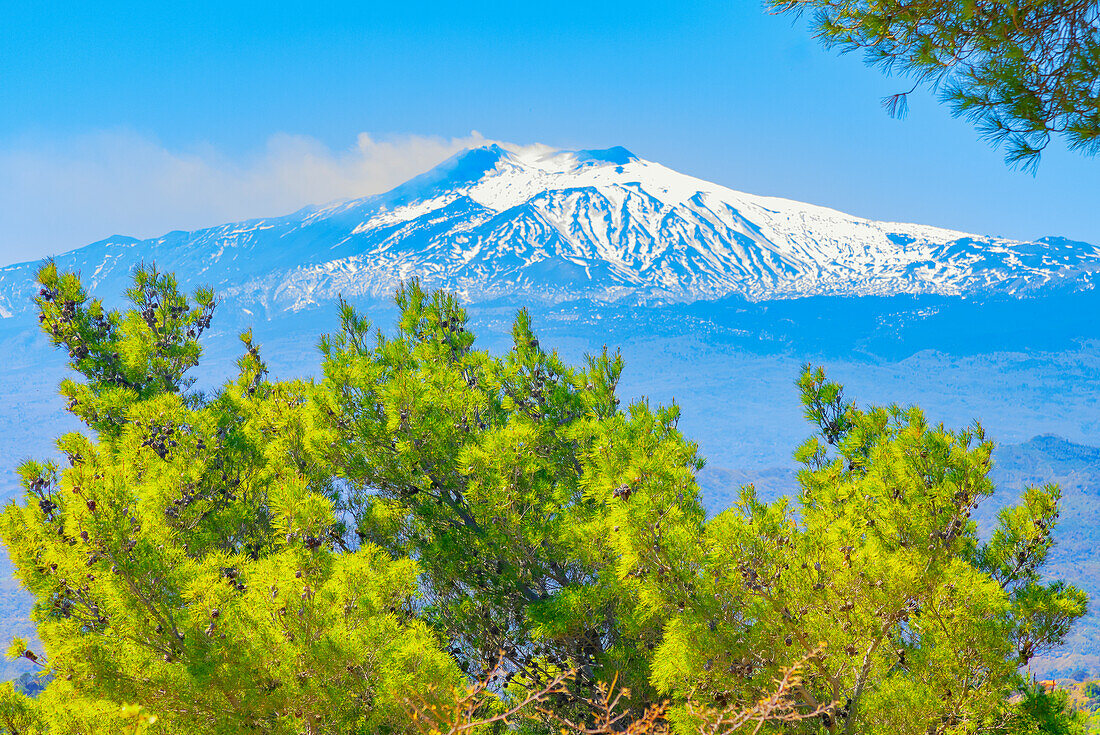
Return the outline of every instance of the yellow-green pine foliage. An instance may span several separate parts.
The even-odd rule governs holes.
[[[204,290],[187,300],[167,275],[139,268],[127,312],[109,312],[86,297],[77,278],[46,265],[40,276],[43,327],[69,354],[78,378],[62,384],[70,409],[89,429],[58,440],[68,467],[28,461],[22,468],[26,502],[7,507],[0,529],[21,579],[33,594],[43,652],[29,652],[53,679],[37,701],[11,694],[0,701],[11,722],[52,733],[400,733],[412,727],[408,701],[453,700],[500,655],[502,677],[490,688],[504,701],[523,696],[564,670],[575,670],[568,693],[550,697],[541,706],[576,719],[601,681],[630,689],[625,726],[649,705],[668,699],[678,731],[695,732],[692,710],[746,708],[772,692],[781,669],[802,664],[795,711],[821,710],[819,717],[764,727],[790,733],[1075,733],[1076,720],[1051,696],[1027,687],[1019,667],[1059,642],[1086,607],[1082,592],[1041,577],[1059,505],[1057,487],[1031,488],[983,544],[970,514],[989,493],[990,446],[978,428],[957,433],[929,424],[917,409],[854,407],[820,371],[806,370],[799,383],[815,436],[798,450],[800,496],[765,504],[747,487],[736,506],[707,522],[695,478],[704,461],[677,428],[678,409],[639,402],[623,407],[615,393],[623,361],[606,350],[574,368],[539,343],[525,310],[514,320],[512,349],[499,357],[480,351],[455,296],[410,284],[397,294],[398,329],[387,337],[345,304],[338,331],[321,339],[321,380],[271,382],[250,335],[244,335],[238,376],[210,395],[191,391],[185,372],[199,361],[198,336],[209,326],[215,297]],[[538,719],[509,726],[533,733],[558,730]]]
[[[87,298],[76,277],[47,266],[40,272],[42,325],[58,345],[68,349],[77,377],[62,384],[72,413],[86,422],[88,431],[62,436],[57,443],[69,466],[29,462],[21,468],[27,502],[6,508],[0,529],[20,578],[37,600],[33,612],[45,650],[39,657],[53,677],[38,712],[55,732],[116,732],[137,715],[121,705],[138,705],[153,716],[135,724],[157,733],[399,733],[409,725],[402,698],[431,686],[449,694],[461,676],[431,630],[412,612],[418,592],[418,564],[368,543],[348,550],[339,533],[331,477],[309,463],[304,448],[310,430],[306,383],[268,383],[257,350],[246,335],[239,376],[212,395],[187,392],[186,370],[199,360],[198,336],[209,324],[213,295],[200,290],[191,301],[179,293],[173,279],[148,268],[137,270],[130,310],[111,313]]]
[[[702,557],[679,572],[681,588],[694,583],[695,590],[671,598],[683,611],[672,612],[656,662],[655,681],[665,691],[723,705],[748,705],[767,693],[780,668],[805,661],[795,700],[807,710],[831,704],[833,709],[793,730],[883,734],[1002,732],[996,723],[1031,721],[1013,697],[1023,684],[1019,666],[1063,640],[1071,622],[1085,613],[1086,597],[1076,588],[1039,579],[1057,512],[1058,488],[1030,488],[1017,506],[1002,511],[1000,525],[988,543],[980,542],[971,511],[994,489],[989,479],[991,445],[978,428],[956,433],[928,423],[919,409],[892,407],[861,410],[843,400],[841,387],[808,368],[799,380],[807,415],[819,431],[798,450],[800,494],[794,501],[761,502],[751,487],[743,488],[739,502],[707,524]],[[679,723],[690,732],[692,719],[681,713]],[[654,595],[669,588],[657,580]]]
[[[315,421],[329,430],[316,435],[317,463],[331,467],[347,490],[347,508],[360,538],[384,545],[395,558],[410,553],[420,562],[425,593],[424,617],[451,642],[451,651],[465,671],[478,676],[483,662],[503,651],[513,693],[538,684],[564,668],[576,668],[573,693],[591,696],[598,681],[616,680],[633,690],[636,711],[654,698],[649,665],[664,622],[621,570],[635,527],[669,513],[693,527],[686,539],[697,539],[704,517],[693,475],[702,462],[676,429],[676,409],[653,409],[639,402],[622,411],[615,390],[623,365],[620,357],[604,351],[576,369],[539,343],[524,310],[514,320],[512,349],[499,358],[475,349],[465,314],[451,294],[425,292],[414,282],[397,294],[401,315],[395,336],[372,334],[368,323],[349,307],[343,309],[341,331],[322,339],[323,379],[317,389]],[[570,703],[556,700],[548,706],[570,709]]]

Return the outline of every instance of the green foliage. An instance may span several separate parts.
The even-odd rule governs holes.
[[[989,141],[1007,144],[1006,161],[1033,169],[1054,134],[1061,134],[1070,146],[1091,155],[1100,150],[1100,106],[1096,92],[1100,81],[1100,6],[1093,0],[962,0],[768,0],[774,10],[787,13],[814,12],[816,33],[827,45],[865,52],[869,62],[890,71],[896,69],[936,88],[955,113],[970,118]],[[891,114],[905,116],[907,92],[884,100]]]
[[[0,703],[9,731],[63,733],[399,733],[417,729],[416,715],[470,696],[467,685],[495,672],[490,690],[505,708],[533,700],[550,715],[514,726],[529,732],[558,731],[547,723],[583,720],[614,680],[629,723],[666,708],[677,732],[693,732],[701,712],[745,712],[773,693],[774,679],[807,660],[805,675],[791,680],[789,711],[818,709],[820,716],[773,725],[787,732],[946,733],[1065,718],[1037,694],[1014,698],[1021,664],[1059,642],[1086,605],[1079,590],[1041,578],[1060,499],[1056,487],[1031,489],[983,545],[969,514],[991,492],[989,446],[979,429],[956,433],[928,424],[918,409],[854,407],[821,371],[805,370],[800,382],[806,414],[818,431],[801,449],[800,497],[765,505],[746,487],[737,505],[707,523],[694,477],[704,462],[677,429],[677,407],[621,406],[616,391],[623,360],[605,351],[575,368],[541,346],[524,311],[515,318],[512,349],[499,357],[478,350],[454,296],[409,285],[396,296],[401,316],[393,336],[383,335],[345,304],[338,331],[321,339],[322,379],[272,382],[250,334],[243,335],[238,375],[210,394],[191,392],[186,372],[201,357],[196,337],[209,325],[213,295],[181,296],[172,278],[139,268],[126,313],[107,312],[84,294],[78,278],[47,265],[41,271],[43,326],[71,355],[76,377],[61,386],[90,432],[67,434],[57,444],[69,466],[30,461],[20,467],[26,498],[4,510],[0,530],[21,580],[34,596],[41,654],[17,640],[9,653],[38,663],[48,684],[35,701],[11,691]],[[565,681],[551,698],[537,693],[554,680]]]
[[[39,735],[48,731],[39,710],[34,701],[25,695],[15,690],[11,682],[0,683],[0,732],[15,734],[20,733],[27,735]]]
[[[76,278],[46,266],[40,274],[45,328],[70,350],[78,377],[62,384],[72,410],[98,435],[70,434],[58,439],[70,467],[30,462],[21,467],[28,502],[7,508],[0,526],[20,578],[37,600],[33,615],[48,655],[44,664],[57,677],[47,691],[64,692],[65,710],[49,709],[56,732],[82,728],[111,733],[122,727],[118,706],[136,702],[156,716],[150,732],[372,732],[406,725],[400,699],[413,683],[447,687],[460,682],[456,666],[439,648],[437,636],[410,612],[417,590],[418,565],[410,559],[395,560],[373,544],[347,550],[338,534],[331,481],[306,460],[303,434],[309,425],[306,383],[266,383],[263,365],[246,335],[239,376],[211,397],[186,392],[185,371],[198,361],[197,335],[208,323],[209,294],[199,291],[195,307],[176,291],[173,279],[139,269],[131,295],[137,307],[124,314],[103,312],[97,301],[88,304]]]
[[[346,509],[360,538],[384,544],[396,558],[409,553],[420,561],[427,596],[423,615],[447,637],[462,669],[476,675],[480,664],[502,651],[517,681],[539,681],[566,665],[580,667],[575,686],[590,694],[598,681],[616,676],[637,695],[649,692],[647,659],[660,636],[661,620],[620,574],[619,559],[635,541],[635,528],[669,510],[690,519],[697,536],[704,517],[692,473],[702,463],[675,429],[676,411],[637,404],[620,413],[614,392],[623,361],[607,353],[590,357],[582,369],[570,368],[554,353],[541,348],[525,311],[518,315],[513,330],[514,348],[500,359],[474,349],[465,316],[451,295],[423,293],[415,284],[397,294],[402,316],[394,337],[370,336],[368,325],[345,306],[341,331],[322,340],[324,379],[318,387],[316,423],[328,428],[316,436],[316,451],[347,485]]]
[[[1012,714],[1005,729],[1013,735],[1084,735],[1088,732],[1084,715],[1076,711],[1070,703],[1068,694],[1060,689],[1047,690],[1038,683],[1023,687],[1020,703]]]
[[[990,543],[980,544],[970,512],[993,488],[987,477],[991,447],[978,429],[956,433],[928,424],[918,409],[894,407],[860,410],[844,401],[841,388],[808,368],[800,381],[807,415],[820,430],[799,451],[801,493],[793,509],[785,499],[770,505],[760,503],[751,488],[744,488],[739,504],[716,517],[706,528],[707,553],[683,575],[705,590],[684,597],[684,612],[670,621],[654,674],[664,690],[706,693],[711,697],[746,702],[757,699],[792,656],[810,656],[811,672],[801,693],[807,706],[833,701],[838,707],[820,723],[850,732],[924,733],[932,721],[964,728],[987,720],[1004,708],[1018,682],[1017,667],[1031,656],[1061,641],[1069,624],[1086,611],[1082,593],[1059,583],[1042,585],[1036,574],[1051,544],[1048,531],[1056,514],[1057,493],[1051,488],[1030,490],[1022,505],[1002,513],[1001,526]]]

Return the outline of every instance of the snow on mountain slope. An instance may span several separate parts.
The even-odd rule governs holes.
[[[141,241],[117,236],[58,257],[62,266],[81,269],[93,287],[116,292],[137,259],[152,260],[189,282],[210,284],[225,296],[277,310],[300,308],[339,296],[388,296],[401,281],[417,276],[430,286],[445,286],[474,301],[512,294],[545,303],[581,299],[641,302],[684,302],[738,295],[754,300],[819,295],[876,295],[909,293],[1021,295],[1048,287],[1093,288],[1100,275],[1100,248],[1056,238],[1024,243],[917,225],[875,222],[808,204],[740,193],[640,159],[621,147],[597,151],[561,151],[548,148],[492,145],[468,150],[383,195],[304,209],[286,217],[250,221]],[[27,310],[33,263],[0,269],[0,316]]]

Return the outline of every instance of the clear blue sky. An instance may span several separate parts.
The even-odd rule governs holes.
[[[300,136],[324,156],[341,156],[364,131],[376,141],[465,138],[472,129],[491,139],[569,147],[625,146],[644,158],[745,191],[784,196],[879,219],[902,220],[1023,238],[1054,234],[1100,242],[1100,159],[1085,159],[1057,145],[1045,157],[1036,177],[1010,170],[965,121],[953,119],[929,94],[914,95],[907,121],[888,119],[879,98],[908,86],[864,66],[859,58],[822,51],[802,23],[769,15],[753,0],[713,2],[560,2],[246,3],[25,3],[0,0],[0,178],[0,261],[22,260],[112,234],[103,228],[143,235],[280,211],[257,211],[291,202],[270,192],[197,204],[179,193],[179,206],[152,204],[128,191],[118,179],[141,180],[144,159],[134,149],[234,172],[234,186],[247,186],[276,134]],[[110,219],[88,221],[98,211],[111,211]],[[316,190],[306,187],[292,196],[310,196]]]

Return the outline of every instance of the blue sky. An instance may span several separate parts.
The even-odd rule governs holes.
[[[1021,238],[1055,234],[1100,242],[1100,161],[1052,147],[1035,177],[1008,169],[965,121],[953,119],[929,94],[914,95],[908,120],[891,120],[878,100],[908,86],[865,67],[857,56],[839,57],[818,47],[803,23],[769,15],[753,0],[715,2],[399,3],[115,3],[15,3],[2,0],[0,52],[0,260],[11,262],[66,250],[117,232],[144,236],[290,211],[309,202],[373,193],[484,137],[524,144],[539,142],[561,147],[625,146],[641,156],[742,191],[790,197],[877,219],[902,220]]]

